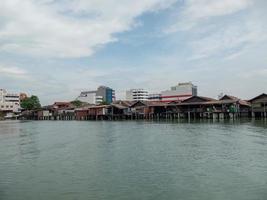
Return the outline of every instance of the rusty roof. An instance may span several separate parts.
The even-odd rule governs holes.
[[[183,102],[177,105],[211,105],[226,104],[238,103],[241,104],[239,105],[250,106],[250,103],[246,101],[238,99],[236,100],[226,99],[228,100],[215,100],[203,102],[199,102],[183,103]]]
[[[102,108],[107,108],[111,106],[109,105],[88,105],[81,107],[74,109],[78,111],[93,109]]]
[[[132,101],[120,100],[119,100],[115,101],[111,104],[115,105],[113,104],[118,104],[126,106],[130,106],[134,103],[136,102]]]
[[[267,94],[265,93],[263,93],[249,100],[249,102],[253,101],[260,98],[265,96],[266,98],[267,96]]]
[[[63,105],[70,105],[72,103],[68,102],[54,102],[53,106],[54,104],[54,106]]]
[[[225,98],[229,99],[230,100],[239,100],[240,98],[230,95],[225,95],[218,100],[227,100]]]
[[[191,97],[186,99],[180,102],[183,103],[188,102],[190,100],[196,98],[200,99],[204,101],[213,101],[216,99],[212,98],[203,96],[193,96]]]
[[[130,107],[128,106],[123,105],[121,104],[113,104],[112,102],[111,106],[113,106],[119,109],[125,109]]]

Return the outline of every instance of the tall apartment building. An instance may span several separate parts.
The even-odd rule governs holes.
[[[90,91],[84,91],[78,96],[77,100],[79,100],[83,102],[86,102],[90,104],[101,104],[102,102],[111,103],[114,101],[115,101],[115,90],[114,90],[111,88],[104,86],[100,86],[96,89],[98,90]]]
[[[4,89],[0,89],[0,111],[7,112],[19,112],[20,110],[20,95],[18,94],[9,93]]]
[[[185,83],[179,83],[175,86],[171,87],[171,89],[170,90],[162,91],[161,94],[161,101],[163,102],[180,101],[181,101],[193,96],[197,96],[197,86],[193,85],[191,82],[187,82]]]
[[[143,89],[129,89],[131,90],[127,90],[126,93],[126,100],[131,101],[147,101],[148,99],[148,91],[147,91]]]

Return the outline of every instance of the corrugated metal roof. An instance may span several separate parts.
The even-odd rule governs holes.
[[[128,107],[129,106],[125,106],[120,104],[111,104],[111,106],[113,106],[119,109],[127,109]]]
[[[253,101],[259,98],[266,96],[267,98],[267,94],[263,93],[249,100],[249,102]]]

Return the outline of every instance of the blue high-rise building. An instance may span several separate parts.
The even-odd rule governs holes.
[[[106,102],[108,103],[112,103],[115,97],[115,93],[113,89],[109,88],[106,88]]]
[[[98,87],[96,94],[98,96],[104,97],[103,98],[103,102],[105,102],[109,104],[113,102],[115,99],[115,92],[112,88],[104,86],[99,86],[101,87]]]

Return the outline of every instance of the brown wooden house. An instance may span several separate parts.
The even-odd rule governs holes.
[[[267,94],[264,93],[248,101],[251,103],[251,109],[252,117],[258,117],[256,118],[265,117],[266,119],[267,115]]]

